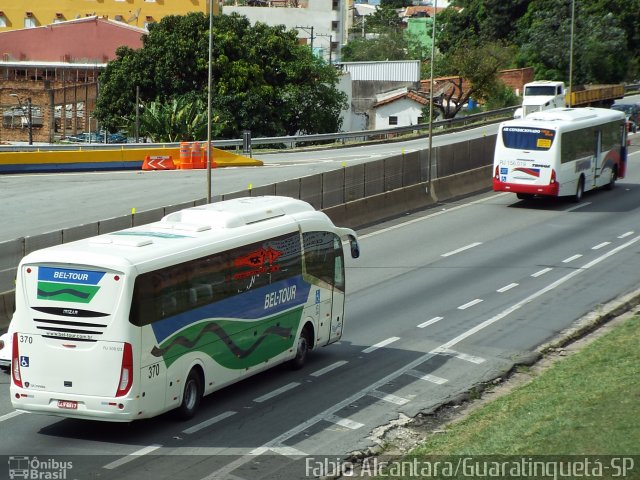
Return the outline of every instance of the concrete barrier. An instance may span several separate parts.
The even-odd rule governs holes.
[[[52,151],[42,150],[34,152],[0,152],[0,174],[7,173],[17,173],[106,170],[141,169],[146,156],[171,156],[179,167],[180,152],[179,147],[165,148],[155,148],[92,150],[83,150],[80,146],[78,151]],[[246,157],[224,150],[213,148],[212,157],[217,167],[238,166],[257,166],[264,165],[262,161]]]
[[[395,217],[409,211],[421,209],[439,202],[448,201],[469,194],[491,189],[491,166],[487,166],[454,175],[433,180],[431,192],[427,193],[427,183],[425,182],[367,197],[323,210],[337,225],[348,225],[352,228],[358,228],[389,218]]]

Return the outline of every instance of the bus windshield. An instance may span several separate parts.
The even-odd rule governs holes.
[[[555,130],[527,127],[510,126],[502,128],[502,139],[505,147],[510,149],[546,151],[550,149],[555,138]]]

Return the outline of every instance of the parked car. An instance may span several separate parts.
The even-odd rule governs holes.
[[[100,143],[105,140],[99,137],[96,133],[90,133],[84,132],[86,133],[80,133],[74,136],[67,136],[66,138],[69,142],[80,143]]]
[[[11,334],[8,332],[0,336],[0,369],[4,369],[9,370],[11,365],[12,343]]]
[[[107,142],[110,143],[127,143],[128,141],[128,137],[120,133],[111,133],[113,134],[108,134],[107,138]]]

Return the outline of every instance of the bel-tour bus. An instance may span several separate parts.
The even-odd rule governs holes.
[[[40,250],[26,255],[19,264],[16,285],[16,309],[12,320],[13,342],[10,392],[16,410],[86,419],[126,421],[150,417],[174,409],[181,418],[192,418],[203,395],[286,361],[296,368],[303,366],[308,350],[340,340],[344,327],[345,267],[342,240],[349,241],[352,258],[360,255],[355,231],[335,226],[329,218],[305,202],[285,197],[269,196],[235,199],[186,209],[167,215],[160,221]]]
[[[521,200],[535,196],[571,196],[578,202],[585,191],[600,187],[612,188],[616,180],[625,176],[627,151],[625,115],[620,111],[598,108],[556,108],[529,114],[525,119],[511,120],[501,123],[497,136],[494,158],[493,190],[498,191],[514,192]]]

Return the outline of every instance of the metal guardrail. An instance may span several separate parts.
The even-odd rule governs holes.
[[[429,123],[403,126],[384,129],[343,132],[337,133],[256,138],[251,138],[251,146],[262,145],[281,145],[292,148],[305,143],[322,143],[333,142],[346,143],[350,141],[363,142],[380,139],[384,139],[414,132],[427,134]],[[179,142],[174,143],[142,143],[112,144],[94,143],[58,144],[46,145],[46,150],[65,151],[115,150],[141,148],[174,148],[179,147]],[[514,106],[501,109],[458,117],[457,118],[434,121],[432,126],[438,129],[449,129],[503,117],[514,112],[518,106]],[[219,148],[231,148],[242,149],[244,138],[239,139],[217,140],[212,141],[213,146]],[[0,152],[18,151],[23,152],[43,150],[44,146],[10,145],[8,146],[0,146]]]

